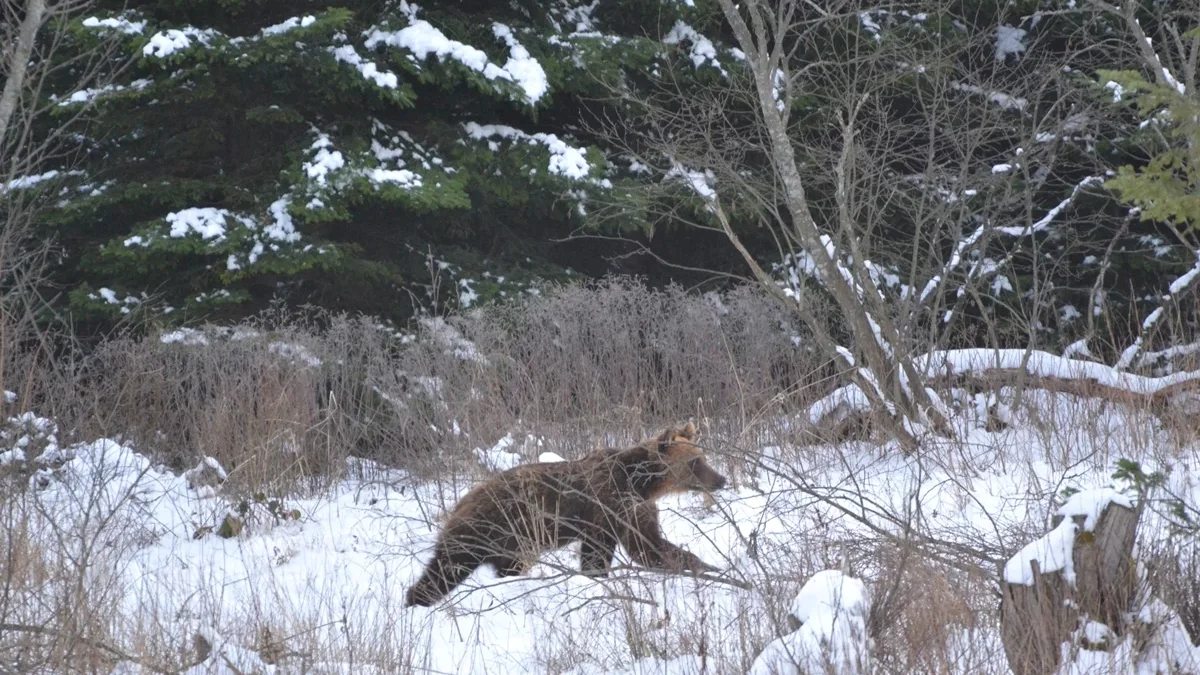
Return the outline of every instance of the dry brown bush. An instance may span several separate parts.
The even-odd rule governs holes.
[[[561,288],[552,293],[449,318],[421,321],[414,339],[405,339],[365,318],[326,315],[304,323],[269,315],[232,329],[205,329],[203,345],[126,337],[109,339],[68,367],[73,376],[38,382],[37,410],[83,438],[122,435],[179,471],[192,467],[204,456],[214,457],[229,471],[234,484],[258,489],[275,484],[279,489],[337,474],[350,454],[417,471],[442,470],[464,458],[475,464],[471,449],[490,446],[507,433],[564,439],[557,446],[540,448],[571,457],[600,446],[633,443],[658,425],[686,418],[702,419],[709,444],[730,440],[766,412],[818,393],[808,385],[821,366],[810,354],[802,332],[765,296],[750,287],[700,297],[675,287],[655,291],[633,280]]]
[[[1193,644],[1200,645],[1200,541],[1184,539],[1177,548],[1164,548],[1151,553],[1145,562],[1147,570],[1147,584],[1150,592],[1178,614]]]
[[[868,627],[874,641],[881,671],[889,673],[923,672],[930,673],[953,672],[953,657],[950,652],[954,633],[976,628],[978,608],[973,606],[985,584],[983,579],[970,579],[964,573],[941,566],[925,558],[918,545],[899,547],[887,541],[875,553],[875,562],[880,568],[874,580],[871,610]]]

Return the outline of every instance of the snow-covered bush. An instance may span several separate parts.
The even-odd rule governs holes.
[[[756,659],[750,670],[751,675],[860,675],[870,672],[870,638],[867,632],[867,622],[870,611],[870,604],[866,587],[862,581],[835,570],[824,570],[812,576],[791,603],[789,615],[800,625],[797,629],[770,643]]]

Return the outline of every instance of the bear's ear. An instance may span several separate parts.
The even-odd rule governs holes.
[[[677,432],[677,435],[682,437],[689,441],[695,441],[697,437],[697,431],[694,423],[689,422]]]
[[[674,440],[676,434],[674,430],[669,428],[662,432],[656,440],[657,451],[661,454],[666,454]]]

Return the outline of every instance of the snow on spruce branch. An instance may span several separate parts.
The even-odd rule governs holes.
[[[255,264],[267,253],[281,253],[285,245],[299,243],[301,237],[288,210],[292,198],[288,194],[272,202],[268,208],[268,219],[262,222],[248,215],[233,213],[225,209],[209,207],[187,208],[168,213],[161,223],[121,240],[123,248],[135,250],[148,249],[165,240],[198,239],[212,252],[234,251],[227,255],[226,270],[237,271]],[[302,252],[310,250],[312,246],[305,246]]]
[[[394,130],[378,120],[372,120],[372,132],[371,151],[378,165],[368,173],[368,177],[375,183],[389,183],[402,187],[418,188],[424,184],[421,175],[415,172],[418,167],[428,172],[439,169],[448,176],[456,173],[456,169],[445,166],[442,158],[413,139],[408,132],[401,130]]]
[[[715,177],[711,170],[700,171],[689,169],[677,163],[673,162],[672,168],[664,175],[664,181],[679,180],[705,201],[711,202],[716,200],[717,194],[714,187]],[[710,204],[709,211],[714,208]]]
[[[139,21],[134,21],[120,16],[116,17],[101,18],[94,16],[83,19],[82,24],[85,28],[113,30],[128,35],[141,35],[147,24],[145,20]]]
[[[546,74],[540,64],[516,39],[511,28],[498,22],[492,25],[493,34],[508,45],[510,52],[510,56],[503,67],[504,72],[508,73],[511,77],[524,91],[529,103],[537,103],[547,91],[549,87]]]
[[[195,44],[205,47],[210,47],[215,39],[222,36],[220,32],[207,28],[203,29],[187,26],[181,29],[168,29],[155,33],[143,48],[142,52],[145,57],[164,58],[180,52],[185,51]]]
[[[340,62],[346,63],[357,70],[363,78],[382,88],[395,89],[399,86],[398,77],[392,72],[380,69],[373,61],[367,60],[360,56],[352,45],[342,45],[337,47],[328,47],[329,52]]]
[[[87,297],[91,300],[98,301],[102,300],[106,304],[119,306],[119,310],[121,314],[129,314],[135,307],[143,302],[147,297],[144,291],[140,296],[128,295],[121,299],[114,290],[106,287],[102,287],[95,293],[89,293]]]
[[[700,34],[693,28],[680,19],[667,35],[663,37],[662,42],[667,45],[679,45],[685,42],[691,42],[690,57],[694,67],[698,69],[710,62],[723,76],[729,77],[717,58],[717,52],[711,40]]]
[[[371,50],[383,45],[401,48],[410,52],[409,61],[418,66],[432,55],[443,61],[453,61],[479,73],[489,81],[499,80],[511,82],[520,88],[526,103],[536,104],[548,90],[548,82],[543,68],[516,39],[512,30],[502,24],[493,24],[493,34],[509,46],[510,55],[504,66],[492,63],[484,51],[448,37],[427,21],[417,18],[418,6],[402,0],[399,6],[408,19],[408,27],[393,31],[375,27],[364,32],[366,47]]]
[[[83,175],[84,171],[76,170],[67,171],[63,172],[58,170],[50,170],[43,173],[17,177],[8,181],[4,184],[0,184],[0,194],[12,190],[23,190],[32,188],[43,182],[54,180],[62,177]]]
[[[552,174],[576,180],[586,179],[592,168],[583,150],[569,145],[553,134],[538,133],[529,134],[509,126],[489,124],[484,126],[474,122],[468,122],[463,126],[469,137],[478,140],[486,140],[493,143],[490,139],[495,138],[511,141],[522,141],[532,145],[543,145],[550,153],[548,171]],[[493,150],[499,149],[496,145]]]
[[[318,130],[312,129],[317,138],[309,148],[314,151],[313,158],[304,163],[302,167],[308,178],[319,186],[324,187],[328,184],[330,177],[343,168],[346,164],[344,155],[334,147],[328,135]]]
[[[328,134],[315,128],[311,130],[316,138],[309,149],[311,156],[300,166],[309,181],[307,188],[308,200],[306,205],[309,210],[325,209],[326,190],[343,190],[356,179],[365,179],[377,189],[385,185],[413,191],[429,184],[440,187],[439,177],[446,178],[456,173],[456,169],[444,166],[442,158],[419,144],[407,132],[394,130],[378,120],[372,119],[371,150],[347,155],[337,148]]]
[[[269,206],[271,221],[259,231],[253,224],[247,228],[253,232],[251,248],[242,255],[230,254],[227,259],[226,266],[229,271],[239,271],[246,265],[254,265],[267,250],[278,253],[281,244],[298,242],[301,238],[295,227],[292,217],[288,211],[288,207],[291,203],[291,195],[284,195]]]
[[[136,79],[128,85],[114,84],[109,84],[102,87],[85,89],[76,91],[57,102],[60,107],[86,103],[104,96],[125,91],[142,91],[154,83],[151,79]],[[51,101],[57,98],[51,95]]]
[[[263,28],[260,33],[264,36],[271,36],[284,34],[296,28],[307,28],[317,21],[313,15],[306,15],[303,17],[292,17],[280,23]]]
[[[560,21],[570,24],[574,27],[569,35],[598,36],[594,23],[594,19],[592,15],[600,3],[599,0],[583,0],[583,4],[575,5],[569,0],[561,0],[557,7],[552,7],[550,19],[557,33],[561,33],[565,31]]]
[[[244,226],[250,227],[254,224],[249,218],[231,213],[225,209],[204,207],[202,208],[189,208],[167,214],[165,219],[170,227],[168,236],[172,238],[183,238],[194,234],[199,235],[201,239],[220,241],[225,239],[229,219],[235,220]]]
[[[164,29],[153,34],[142,48],[141,54],[146,57],[161,59],[179,54],[197,45],[207,48],[218,48],[218,39],[224,42],[223,47],[250,44],[262,39],[283,35],[297,28],[307,28],[318,22],[314,15],[292,17],[281,22],[261,29],[257,36],[228,38],[225,34],[213,29],[190,26]],[[82,25],[88,29],[116,31],[128,35],[142,35],[147,25],[147,20],[134,20],[120,16],[103,18],[92,16],[82,20]]]

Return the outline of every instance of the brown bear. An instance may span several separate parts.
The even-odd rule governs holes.
[[[581,571],[586,574],[605,576],[619,542],[639,564],[679,571],[717,571],[696,556],[665,540],[661,530],[656,499],[669,493],[723,489],[727,480],[708,465],[696,442],[697,434],[694,424],[683,426],[670,428],[630,449],[602,449],[575,461],[529,464],[500,473],[472,489],[453,509],[439,535],[434,552],[421,577],[407,592],[406,606],[430,606],[447,595],[481,565],[490,564],[502,578],[523,573],[526,561],[575,541],[581,542]]]

